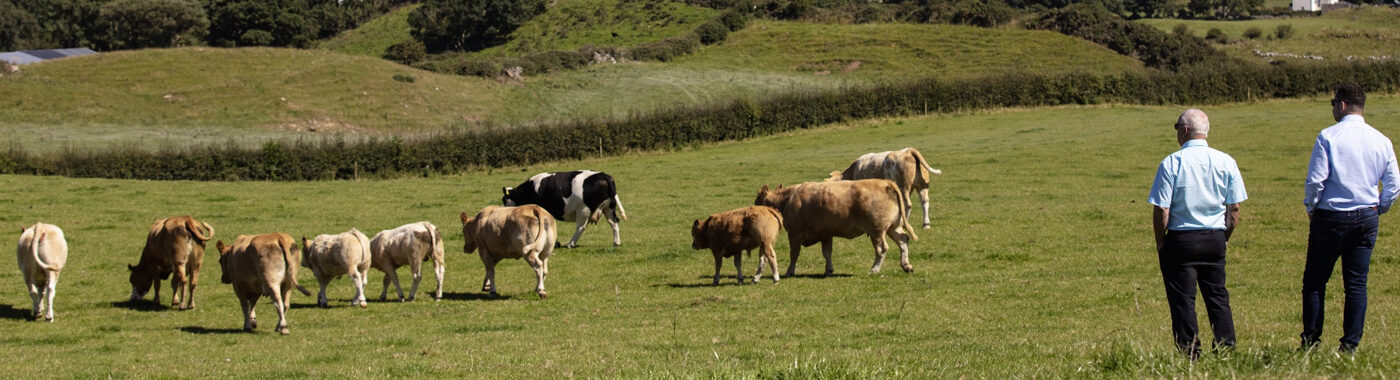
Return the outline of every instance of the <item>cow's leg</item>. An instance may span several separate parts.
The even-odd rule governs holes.
[[[43,279],[33,278],[26,278],[26,282],[32,302],[31,316],[36,319],[41,313],[41,298],[42,286],[37,282]]]
[[[412,278],[412,282],[411,289],[408,295],[407,301],[413,301],[415,297],[422,278],[422,262],[418,260],[411,260],[413,261],[410,266]]]
[[[405,298],[400,283],[397,273],[396,269],[389,273],[387,278],[392,280],[397,292],[399,300],[403,302]]]
[[[480,256],[484,266],[485,272],[482,284],[482,291],[488,293],[491,297],[495,297],[497,294],[494,279],[495,267],[499,259],[491,257],[483,252]]]
[[[187,291],[187,295],[185,301],[185,309],[193,309],[195,306],[194,296],[198,281],[199,274],[197,269],[187,269],[187,281],[186,285]]]
[[[761,245],[760,248],[761,255],[759,268],[755,275],[755,283],[757,283],[763,271],[763,262],[767,261],[769,267],[772,272],[774,284],[778,282],[780,278],[777,269],[776,254],[771,242],[766,242]]]
[[[367,267],[359,271],[360,277],[359,275],[360,280],[359,289],[360,296],[359,301],[359,305],[363,308],[367,307],[367,296],[364,290],[367,285],[369,268]]]
[[[591,211],[586,207],[581,207],[576,213],[576,228],[575,232],[565,247],[570,248],[575,248],[578,240],[585,229],[588,223],[589,216],[591,215]]]
[[[790,262],[785,275],[790,277],[794,276],[797,260],[800,254],[801,248],[801,241],[796,238],[789,232],[790,252]]]
[[[177,262],[174,268],[171,281],[172,299],[171,308],[178,310],[184,309],[183,308],[182,300],[186,298],[183,294],[186,280],[186,272],[185,263]]]
[[[607,220],[611,228],[614,240],[613,241],[614,246],[621,246],[620,233],[620,218],[617,216],[616,205],[611,205],[607,211],[605,212]]]
[[[380,302],[386,301],[387,297],[387,289],[390,284],[391,280],[391,275],[395,272],[389,271],[385,271],[385,274],[383,278],[383,286],[379,300]]]
[[[434,271],[436,279],[437,286],[434,295],[434,300],[439,300],[442,298],[443,284],[445,272],[445,263],[434,260]]]
[[[238,294],[240,305],[242,309],[243,315],[245,318],[245,323],[243,329],[245,331],[252,331],[256,326],[252,312],[252,303],[246,298],[242,294]]]
[[[47,322],[52,322],[54,318],[54,310],[53,301],[56,291],[56,285],[58,281],[59,272],[47,272],[47,281],[46,288],[44,295],[46,298],[47,305],[46,312],[47,313],[45,318]]]
[[[871,275],[872,274],[880,272],[884,260],[888,249],[887,243],[883,231],[873,231],[867,233],[875,250],[875,257],[874,262],[870,270]]]
[[[352,285],[355,289],[355,294],[350,305],[355,306],[360,306],[364,299],[363,290],[363,281],[361,276],[361,272],[356,269],[352,268],[347,275],[351,281]]]
[[[282,335],[290,334],[287,328],[286,315],[286,306],[285,302],[288,294],[282,290],[280,284],[275,284],[265,289],[265,293],[270,295],[274,307],[278,314],[278,321],[275,330]]]
[[[327,276],[322,276],[318,274],[317,277],[320,289],[318,293],[317,300],[318,306],[323,307],[328,307],[328,298],[326,295],[326,291],[329,281],[328,279],[324,279],[323,277],[329,277]],[[353,283],[354,277],[352,274],[351,279]]]
[[[735,250],[734,255],[734,265],[737,273],[736,276],[737,280],[740,285],[744,285],[744,277],[742,269],[742,257],[751,251]]]
[[[764,252],[760,245],[760,255],[758,258],[758,262],[756,271],[754,277],[753,283],[756,284],[760,281],[761,277],[764,267],[767,262]]]
[[[541,299],[545,299],[548,295],[544,287],[544,270],[543,265],[536,254],[527,254],[525,258],[527,262],[535,272],[537,277],[537,285],[536,290],[537,294]]]
[[[153,279],[153,302],[157,305],[161,304],[159,298],[161,283],[163,280],[158,277]]]
[[[902,228],[893,228],[887,231],[888,236],[895,241],[900,251],[900,267],[907,273],[911,273],[913,268],[909,261],[909,251],[908,244],[911,238],[908,232],[902,232]],[[889,250],[886,246],[885,251]]]
[[[923,189],[919,190],[919,196],[921,201],[923,212],[923,228],[926,229],[931,228],[931,217],[929,213],[929,209],[930,207],[929,202],[928,187]]]
[[[821,241],[821,246],[826,265],[825,269],[824,276],[831,276],[834,272],[834,268],[832,260],[832,253],[833,243],[831,237],[828,237]]]
[[[719,285],[722,267],[723,265],[723,253],[718,248],[712,250],[714,261],[714,272],[712,285],[716,286]]]

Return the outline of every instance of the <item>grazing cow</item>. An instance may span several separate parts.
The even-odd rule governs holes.
[[[387,288],[391,281],[396,288],[400,301],[404,301],[405,297],[398,279],[397,268],[406,265],[410,266],[413,280],[411,289],[407,297],[408,302],[414,299],[422,277],[421,263],[432,260],[437,281],[437,287],[433,296],[435,300],[441,299],[445,269],[444,252],[441,235],[435,225],[425,221],[403,225],[395,229],[378,232],[370,241],[372,266],[384,273],[383,288],[379,300],[384,301],[387,297]]]
[[[748,255],[755,247],[760,249],[759,265],[754,277],[755,284],[759,281],[766,261],[771,269],[774,283],[778,282],[777,264],[773,245],[783,224],[783,218],[778,210],[765,206],[751,206],[711,215],[704,221],[695,220],[692,226],[693,249],[702,249],[709,248],[714,256],[715,270],[713,285],[719,284],[723,258],[733,256],[739,284],[743,284],[744,278],[741,266],[741,251]]]
[[[923,207],[923,228],[931,228],[928,193],[930,182],[930,174],[942,174],[941,170],[932,168],[917,149],[911,147],[899,150],[876,153],[868,153],[861,156],[842,172],[831,172],[831,177],[826,181],[872,179],[886,179],[896,182],[905,197],[906,212],[912,212],[912,191],[918,192]]]
[[[32,317],[36,319],[43,313],[46,321],[52,322],[54,318],[53,301],[59,274],[66,262],[68,247],[62,230],[56,226],[37,222],[34,226],[22,229],[17,246],[18,265],[33,303]]]
[[[544,282],[548,272],[548,262],[557,239],[556,222],[545,209],[535,205],[526,205],[517,207],[506,207],[488,206],[471,218],[465,212],[461,213],[462,231],[465,239],[464,252],[469,253],[479,250],[479,255],[485,267],[485,274],[482,290],[494,297],[498,295],[495,279],[495,264],[504,259],[524,259],[533,269],[537,277],[536,292],[541,299],[547,298]]]
[[[505,206],[514,206],[530,204],[540,205],[558,220],[575,220],[576,229],[572,237],[565,246],[569,248],[575,247],[587,224],[596,222],[601,217],[605,216],[612,229],[615,246],[621,246],[619,222],[626,219],[626,215],[617,193],[613,178],[605,173],[585,170],[581,171],[546,173],[537,174],[515,188],[507,187],[503,188],[504,195],[502,201]]]
[[[172,297],[172,308],[181,309],[189,309],[194,307],[194,294],[204,254],[206,242],[214,236],[214,229],[206,223],[196,220],[189,216],[182,216],[162,219],[155,221],[149,230],[147,240],[138,264],[134,266],[128,265],[132,290],[130,301],[141,300],[154,284],[153,300],[159,304],[160,282],[175,275],[171,281]],[[204,229],[208,234],[200,232]]]
[[[348,275],[355,289],[355,295],[350,304],[367,307],[364,289],[371,261],[370,244],[369,239],[357,229],[351,230],[337,235],[321,234],[309,243],[305,237],[302,238],[303,253],[302,266],[311,269],[319,282],[318,305],[325,308],[328,304],[326,289],[331,281],[344,275]]]
[[[265,295],[270,297],[279,317],[275,330],[283,335],[289,334],[286,316],[290,301],[290,293],[293,287],[306,296],[311,294],[295,280],[301,256],[292,237],[284,233],[271,233],[256,235],[238,235],[231,246],[226,246],[221,240],[215,243],[220,253],[219,263],[222,270],[221,282],[233,285],[235,293],[239,299],[245,319],[244,331],[252,331],[257,325],[254,307],[259,298]]]
[[[781,212],[790,242],[790,261],[786,276],[793,276],[801,248],[820,242],[826,263],[825,274],[830,275],[834,271],[831,258],[833,237],[854,238],[863,234],[869,236],[875,249],[875,260],[870,272],[879,272],[888,248],[884,236],[892,237],[899,246],[901,267],[908,273],[913,269],[908,260],[908,241],[918,239],[909,226],[903,197],[896,183],[883,179],[866,179],[868,180],[805,183],[786,188],[769,189],[765,184],[759,192],[754,204],[773,207]]]

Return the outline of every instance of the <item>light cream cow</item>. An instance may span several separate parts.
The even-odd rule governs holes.
[[[432,260],[437,281],[437,286],[433,298],[437,300],[442,298],[443,281],[445,269],[444,252],[441,235],[437,227],[426,221],[403,225],[395,229],[381,231],[372,238],[370,242],[372,259],[371,266],[385,273],[380,301],[387,300],[387,288],[392,281],[402,302],[406,298],[398,281],[397,268],[406,265],[410,266],[413,281],[411,289],[406,299],[410,301],[414,299],[422,277],[421,268],[422,262]]]
[[[368,238],[355,228],[337,235],[322,234],[310,242],[304,237],[302,238],[303,252],[302,266],[312,269],[319,283],[318,304],[322,307],[328,306],[327,287],[331,281],[342,276],[349,276],[356,294],[350,303],[354,306],[367,307],[364,289],[371,260],[370,243]]]
[[[544,284],[548,271],[548,262],[557,239],[556,221],[545,209],[535,205],[525,205],[517,207],[488,206],[470,218],[465,211],[460,215],[465,242],[463,250],[466,254],[477,250],[486,269],[482,290],[494,297],[498,294],[495,280],[495,265],[503,259],[524,259],[535,271],[537,278],[536,294],[542,299],[548,296]]]
[[[802,247],[821,243],[826,264],[825,275],[831,275],[834,270],[831,258],[833,237],[850,239],[862,235],[869,236],[876,252],[870,273],[879,272],[888,249],[885,236],[893,237],[900,250],[900,265],[907,272],[913,272],[908,260],[908,241],[917,238],[908,224],[904,200],[896,184],[885,179],[867,179],[854,181],[814,182],[805,183],[786,188],[769,189],[765,184],[759,192],[754,205],[770,206],[780,211],[790,242],[790,261],[786,276],[794,276],[797,259]]]
[[[37,222],[34,226],[22,229],[17,248],[18,265],[33,303],[32,317],[37,319],[42,313],[46,321],[52,322],[54,318],[53,301],[60,272],[66,264],[68,248],[63,232],[58,226]]]
[[[942,174],[941,170],[932,168],[917,149],[911,147],[899,150],[865,154],[861,156],[843,171],[833,172],[827,181],[871,179],[887,179],[896,182],[903,194],[907,212],[912,211],[912,191],[918,191],[923,210],[923,228],[930,228],[929,199],[930,174]]]

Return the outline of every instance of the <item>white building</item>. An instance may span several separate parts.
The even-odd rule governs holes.
[[[1325,6],[1337,4],[1338,0],[1292,0],[1291,9],[1295,11],[1321,11]]]

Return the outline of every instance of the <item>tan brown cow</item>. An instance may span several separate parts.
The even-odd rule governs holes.
[[[714,274],[713,285],[719,284],[723,258],[733,256],[739,284],[743,284],[744,277],[741,265],[743,254],[750,254],[754,248],[760,249],[759,265],[754,277],[755,284],[760,280],[765,261],[770,265],[774,284],[780,280],[773,245],[783,224],[783,218],[778,210],[765,206],[750,206],[710,215],[705,221],[695,220],[692,225],[692,249],[710,249],[714,257]]]
[[[254,305],[264,295],[270,297],[279,317],[276,331],[284,335],[289,334],[286,316],[290,300],[290,293],[293,287],[308,297],[311,293],[295,281],[301,256],[293,238],[286,233],[271,233],[256,235],[238,235],[231,246],[226,245],[220,240],[215,244],[220,253],[219,263],[223,272],[221,281],[226,284],[232,284],[236,295],[239,299],[245,319],[244,330],[251,331],[257,326]]]
[[[932,168],[917,149],[911,147],[900,150],[865,154],[859,157],[846,169],[840,172],[833,172],[827,181],[871,179],[887,179],[895,182],[900,188],[903,194],[907,212],[913,211],[911,198],[914,191],[918,192],[923,207],[923,228],[930,228],[929,200],[930,174],[942,174],[941,170]]]
[[[833,237],[852,238],[862,235],[869,236],[875,249],[875,260],[870,272],[879,272],[888,249],[885,236],[893,237],[900,250],[900,265],[907,273],[913,270],[908,261],[908,241],[917,238],[908,224],[902,195],[895,183],[882,179],[867,179],[858,181],[809,182],[786,188],[769,189],[765,184],[760,190],[754,204],[772,207],[781,212],[790,242],[790,261],[786,276],[792,276],[795,272],[796,262],[802,247],[821,243],[826,264],[825,275],[831,275],[834,270],[831,258]]]
[[[17,246],[17,255],[18,265],[33,303],[32,316],[36,319],[42,314],[47,322],[52,322],[54,318],[53,301],[59,274],[65,265],[68,254],[68,247],[62,230],[58,226],[37,222],[34,226],[22,229]]]
[[[311,269],[317,278],[320,288],[318,295],[318,304],[322,307],[328,306],[327,287],[331,281],[342,276],[349,276],[355,291],[355,295],[350,304],[367,307],[364,289],[371,261],[370,242],[362,232],[352,228],[351,230],[337,235],[321,234],[312,241],[302,238],[303,253],[302,258],[302,266]]]
[[[171,280],[172,298],[172,308],[181,309],[189,309],[194,307],[194,295],[204,254],[206,242],[214,236],[214,228],[187,215],[156,220],[149,230],[147,240],[139,261],[135,266],[128,265],[132,290],[130,301],[141,300],[154,284],[153,300],[159,304],[160,282],[175,275]]]
[[[469,254],[477,250],[486,270],[482,290],[494,297],[498,295],[495,279],[495,264],[504,259],[524,259],[536,273],[537,279],[536,292],[541,299],[547,298],[544,282],[548,272],[548,262],[556,243],[556,220],[543,208],[536,205],[529,204],[517,207],[488,206],[470,218],[465,211],[460,215],[465,243],[464,252]]]
[[[432,296],[436,300],[442,297],[445,263],[444,251],[441,234],[434,224],[425,221],[403,225],[395,229],[378,232],[370,241],[372,259],[371,265],[385,274],[382,291],[379,300],[384,301],[387,297],[387,288],[392,281],[396,288],[400,302],[406,299],[398,280],[397,268],[407,265],[411,267],[412,285],[406,301],[414,301],[422,276],[422,263],[431,260],[433,265],[437,283],[436,289]]]

